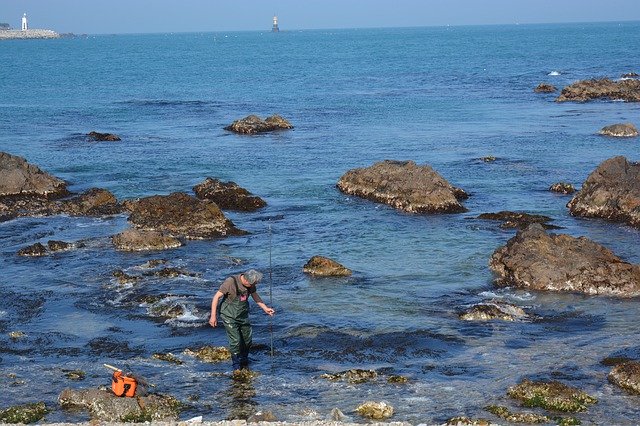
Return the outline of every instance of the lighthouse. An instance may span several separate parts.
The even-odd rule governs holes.
[[[272,32],[279,32],[278,22],[278,18],[277,15],[274,15],[273,19],[273,23]]]
[[[27,15],[28,14],[24,13],[22,19],[22,25],[21,27],[22,31],[26,31],[28,30],[28,26]]]

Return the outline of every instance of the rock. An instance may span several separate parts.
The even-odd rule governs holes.
[[[487,156],[479,158],[479,160],[486,163],[493,162],[497,161],[497,157],[493,156]]]
[[[345,371],[333,374],[324,374],[319,377],[334,381],[346,380],[349,383],[355,384],[359,384],[375,380],[378,376],[377,372],[373,370],[354,369],[350,369]]]
[[[257,210],[266,206],[266,202],[259,197],[255,196],[245,189],[239,186],[234,182],[223,182],[219,180],[208,177],[201,183],[192,188],[198,198],[210,200],[214,202],[223,210],[231,210],[251,212]]]
[[[80,390],[64,389],[57,400],[63,408],[78,408],[88,410],[92,419],[109,422],[133,422],[138,423],[160,421],[176,421],[181,405],[176,399],[170,396],[158,394],[150,394],[146,396],[138,396],[134,398],[116,397],[111,391],[98,389],[86,389]]]
[[[407,377],[398,375],[392,375],[387,378],[387,383],[394,384],[404,384],[408,383],[409,379]]]
[[[370,419],[377,420],[383,420],[387,419],[393,415],[394,411],[393,407],[387,403],[383,402],[367,401],[356,408],[356,412],[363,417]]]
[[[450,419],[443,425],[448,426],[491,426],[492,424],[488,420],[484,419],[473,419],[463,416],[459,416]]]
[[[610,356],[612,357],[607,357],[601,360],[599,364],[606,366],[614,366],[625,363],[634,360],[626,356]]]
[[[608,380],[612,383],[634,394],[640,394],[640,362],[630,361],[615,366],[608,376]]]
[[[84,371],[80,370],[73,370],[71,371],[67,371],[66,370],[65,375],[69,380],[76,381],[81,381],[85,379],[86,374]]]
[[[171,318],[177,318],[184,315],[186,311],[184,305],[177,300],[168,299],[164,299],[156,303],[155,303],[148,307],[148,313],[152,316],[156,317]]]
[[[501,301],[494,301],[476,304],[459,315],[459,318],[466,321],[485,321],[499,319],[497,320],[510,321],[520,320],[527,317],[525,311],[520,307]]]
[[[621,78],[636,78],[640,77],[640,75],[637,73],[633,72],[629,72],[621,75]]]
[[[101,133],[93,131],[87,134],[87,136],[91,139],[95,141],[121,141],[120,137],[114,134],[108,133]]]
[[[26,335],[24,332],[20,331],[11,331],[13,332],[9,332],[8,335],[12,340],[17,340],[27,336]]]
[[[226,347],[219,347],[205,346],[201,348],[194,351],[190,349],[187,349],[183,352],[187,355],[195,357],[199,359],[204,362],[214,363],[229,360],[231,359],[231,355],[229,351]]]
[[[119,284],[123,285],[134,284],[138,282],[141,278],[137,276],[133,276],[125,273],[124,271],[120,270],[116,270],[111,274],[118,280]]]
[[[579,81],[564,88],[558,98],[556,98],[556,102],[563,102],[567,101],[578,102],[584,102],[595,99],[622,100],[628,102],[636,102],[640,101],[640,80],[631,79],[618,81],[613,81],[604,77],[604,79],[596,79]]]
[[[271,116],[263,120],[259,117],[255,115],[250,115],[242,119],[234,121],[232,124],[224,128],[225,130],[243,134],[253,134],[273,131],[278,130],[292,129],[293,127],[288,121],[278,115]]]
[[[607,160],[600,164],[589,176],[580,190],[567,205],[572,215],[583,217],[595,217],[617,222],[623,222],[635,227],[640,227],[640,163],[629,163],[625,157],[619,156]]]
[[[592,295],[603,295],[625,297],[640,296],[640,266],[624,262],[607,249],[585,237],[576,238],[568,235],[547,234],[539,224],[534,224],[508,241],[506,245],[497,249],[491,257],[489,267],[496,275],[496,284],[500,286],[511,286],[533,290],[542,290],[576,292]]]
[[[484,213],[478,216],[478,219],[503,221],[499,228],[508,229],[525,229],[531,224],[536,223],[541,224],[546,229],[560,229],[559,227],[547,224],[549,222],[553,220],[549,217],[541,215],[534,215],[521,212],[502,211],[497,213]]]
[[[311,275],[324,277],[331,276],[350,276],[353,272],[336,261],[322,256],[314,256],[303,266],[303,272]]]
[[[240,369],[232,371],[232,378],[235,382],[244,383],[249,383],[257,377],[259,376],[259,373],[248,369]]]
[[[571,194],[575,192],[575,189],[573,185],[569,183],[561,182],[557,182],[559,183],[555,183],[550,186],[549,191],[558,193],[563,194]]]
[[[517,423],[547,423],[553,421],[549,417],[542,415],[529,412],[525,412],[515,413],[511,412],[507,407],[491,405],[486,407],[485,406],[485,410],[493,414],[510,422]]]
[[[170,235],[157,231],[148,231],[133,229],[129,229],[112,237],[112,241],[117,250],[126,251],[140,251],[163,250],[175,248],[182,246],[182,242],[178,239]]]
[[[53,240],[49,240],[47,244],[48,249],[52,252],[65,251],[70,250],[74,248],[74,244],[62,241]]]
[[[33,403],[14,406],[1,410],[0,411],[0,423],[17,424],[26,424],[38,422],[40,420],[48,413],[48,411],[44,402],[39,402],[37,403]]]
[[[4,152],[0,152],[0,198],[8,196],[17,197],[32,196],[43,197],[49,199],[65,196],[68,192],[64,181],[47,173],[42,171],[38,167],[27,162],[24,158],[12,155]]]
[[[122,209],[114,195],[108,190],[97,188],[92,188],[84,193],[74,197],[57,202],[54,208],[54,214],[67,214],[73,216],[98,216],[113,215],[121,213]]]
[[[171,353],[154,353],[151,358],[155,359],[160,360],[180,365],[185,364],[181,360]]]
[[[587,410],[587,405],[596,403],[597,399],[576,388],[568,386],[557,381],[532,381],[525,379],[519,384],[508,389],[508,395],[513,398],[519,400],[527,407],[540,407],[548,410],[552,410],[564,412],[579,412]]]
[[[606,126],[599,131],[598,134],[605,136],[626,138],[631,137],[637,137],[639,133],[635,125],[631,123],[620,123]]]
[[[201,200],[183,193],[174,193],[167,196],[154,196],[141,199],[134,204],[129,220],[137,229],[165,232],[176,237],[182,236],[188,239],[200,239],[248,234],[239,229],[229,220],[224,215],[215,203],[205,200]]]
[[[551,93],[557,91],[556,87],[550,84],[546,83],[540,83],[534,90],[534,92],[539,93]]]
[[[271,422],[276,422],[277,420],[276,416],[271,411],[261,412],[260,411],[248,417],[247,422],[248,423]]]
[[[20,256],[31,257],[38,257],[47,255],[47,250],[45,246],[39,242],[21,249],[16,253]]]
[[[331,410],[329,417],[330,422],[331,421],[338,422],[343,422],[346,420],[346,416],[344,414],[339,408],[336,407]]]
[[[385,160],[369,167],[350,170],[341,177],[337,185],[342,192],[378,202],[385,203],[395,208],[412,213],[457,213],[467,211],[458,201],[469,197],[463,190],[452,186],[447,181],[428,165],[418,166],[414,161],[395,161]]]
[[[150,276],[154,276],[162,278],[174,278],[182,276],[187,277],[195,277],[200,276],[196,273],[192,273],[180,268],[171,267],[162,268],[154,271],[147,272],[143,275]]]
[[[152,259],[139,266],[142,268],[149,269],[155,268],[161,265],[167,264],[169,262],[165,259]]]

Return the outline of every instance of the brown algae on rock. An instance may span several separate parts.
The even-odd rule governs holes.
[[[185,349],[184,354],[195,357],[199,359],[204,362],[214,363],[224,361],[231,359],[231,355],[227,347],[221,347],[205,346],[197,350]]]
[[[46,415],[48,411],[43,401],[42,402],[34,403],[13,406],[0,411],[0,423],[19,424],[17,423],[25,424],[34,423],[42,419]]]
[[[630,361],[616,365],[612,370],[608,376],[608,380],[612,383],[634,394],[640,394],[640,362]]]
[[[377,420],[383,420],[388,418],[392,416],[394,412],[394,408],[390,405],[383,401],[379,402],[371,401],[367,401],[356,408],[356,412],[363,417],[370,419]]]
[[[153,360],[154,359],[160,360],[176,364],[177,365],[181,365],[185,362],[182,361],[173,354],[169,352],[170,353],[154,353],[152,356]]]
[[[358,384],[368,382],[376,379],[378,376],[377,372],[373,370],[355,369],[352,369],[333,374],[324,374],[319,377],[334,381],[339,381],[343,380],[353,384]]]
[[[532,381],[525,379],[519,384],[509,389],[507,393],[511,397],[521,401],[525,407],[540,407],[545,409],[566,412],[581,412],[587,410],[587,405],[597,403],[597,399],[576,388],[571,387],[557,381]]]
[[[507,407],[501,406],[491,405],[486,407],[485,406],[485,410],[501,418],[510,422],[517,423],[547,423],[552,420],[548,417],[543,415],[527,412],[512,413]]]

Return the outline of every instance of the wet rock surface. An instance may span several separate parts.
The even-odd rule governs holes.
[[[464,191],[451,185],[440,175],[428,165],[418,166],[414,161],[397,161],[385,160],[369,167],[350,170],[341,177],[337,185],[338,189],[344,193],[387,204],[397,209],[412,213],[457,213],[467,211],[459,202],[468,197]]]
[[[279,130],[293,129],[293,126],[286,120],[278,115],[273,115],[263,120],[259,117],[255,115],[250,115],[242,119],[234,121],[232,124],[224,128],[225,130],[243,134],[252,134],[268,132]]]
[[[154,353],[151,358],[155,359],[160,360],[172,363],[177,365],[181,365],[185,363],[173,354],[169,352],[170,353]]]
[[[259,197],[255,196],[245,189],[241,187],[234,182],[223,182],[219,180],[208,177],[204,181],[193,188],[197,198],[214,201],[222,210],[230,210],[251,212],[257,210],[266,206],[266,202]]]
[[[19,250],[17,254],[21,256],[30,257],[37,257],[49,255],[49,254],[64,251],[68,251],[83,246],[83,243],[70,243],[62,241],[54,240],[49,240],[46,246],[39,242]]]
[[[195,357],[199,359],[204,362],[208,362],[212,363],[224,361],[231,359],[231,355],[227,347],[221,347],[205,346],[195,350],[187,349],[183,352],[187,355]]]
[[[144,251],[165,250],[175,248],[182,246],[182,242],[178,239],[165,233],[158,231],[148,231],[133,229],[129,229],[112,237],[112,241],[117,250],[126,251]]]
[[[459,318],[466,321],[486,321],[495,320],[512,321],[521,320],[527,318],[526,312],[520,307],[501,301],[493,301],[489,302],[485,302],[472,306],[460,314]]]
[[[620,123],[606,126],[597,133],[604,136],[625,138],[632,137],[637,137],[639,133],[635,125],[631,123]]]
[[[517,423],[527,423],[531,424],[536,423],[547,423],[553,420],[544,415],[528,412],[518,412],[514,413],[507,408],[508,407],[491,405],[486,407],[485,406],[485,410],[501,418],[510,422]]]
[[[489,420],[483,419],[474,419],[464,416],[457,416],[459,417],[454,417],[446,421],[444,425],[447,426],[490,426],[493,424]]]
[[[553,183],[549,188],[549,191],[562,194],[571,194],[575,192],[575,189],[573,185],[569,183],[563,182]]]
[[[489,267],[496,275],[496,284],[500,286],[510,286],[535,290],[577,292],[592,295],[603,295],[625,297],[640,296],[640,265],[634,265],[624,262],[604,247],[584,237],[577,238],[567,235],[547,234],[539,224],[535,224],[510,239],[506,245],[497,249],[491,257]]]
[[[608,380],[612,383],[634,394],[640,394],[640,362],[634,361],[629,361],[616,365],[608,375]]]
[[[25,424],[34,423],[44,418],[48,411],[44,402],[40,402],[36,403],[33,403],[13,406],[5,409],[0,410],[0,423],[17,424]]]
[[[66,195],[68,192],[64,181],[43,171],[36,166],[27,162],[26,159],[3,152],[0,152],[0,200],[4,197],[10,196],[17,197],[33,196],[51,199],[60,197]]]
[[[367,401],[356,408],[356,412],[360,415],[365,418],[376,420],[384,420],[390,418],[394,412],[394,408],[389,404],[385,402]]]
[[[546,83],[540,83],[534,90],[534,92],[539,93],[552,93],[557,91],[556,87],[550,84]]]
[[[374,370],[352,369],[333,374],[324,374],[319,377],[333,381],[345,381],[349,383],[356,384],[365,383],[371,381],[376,380],[378,376],[377,372]]]
[[[117,270],[113,271],[112,275],[118,280],[119,284],[124,285],[134,284],[140,281],[141,277],[137,276],[130,275],[121,270]]]
[[[332,259],[316,255],[311,258],[303,267],[303,272],[312,275],[322,277],[328,277],[351,276],[352,271]]]
[[[509,388],[508,393],[509,396],[522,402],[525,407],[538,407],[550,410],[565,412],[581,412],[586,410],[588,405],[597,403],[597,399],[576,388],[569,386],[557,381],[532,381],[525,379],[516,386]]]
[[[67,214],[73,216],[102,216],[113,215],[121,213],[122,209],[115,196],[108,190],[97,188],[92,188],[84,193],[58,202],[54,205],[53,210],[56,214]]]
[[[596,79],[579,81],[564,88],[556,100],[556,102],[564,102],[568,101],[577,102],[584,102],[596,99],[615,100],[620,100],[628,102],[636,102],[640,101],[640,80],[632,79],[618,81],[614,81],[607,78],[602,79]]]
[[[501,221],[500,228],[507,229],[525,229],[530,225],[535,223],[540,224],[545,229],[561,229],[558,227],[547,223],[554,219],[543,215],[537,215],[520,212],[502,211],[495,213],[484,213],[476,217],[479,219]]]
[[[580,190],[567,205],[573,216],[600,218],[616,222],[623,222],[632,226],[640,227],[640,163],[630,163],[625,157],[619,156],[607,160],[600,164],[589,176]]]
[[[19,250],[17,254],[24,257],[39,257],[47,255],[47,251],[46,247],[42,244],[38,242],[32,245],[23,248]]]
[[[109,133],[102,133],[94,131],[92,131],[86,135],[91,139],[89,140],[98,141],[121,141],[121,138],[117,135]]]

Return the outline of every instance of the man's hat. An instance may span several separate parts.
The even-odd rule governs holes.
[[[243,273],[244,278],[249,282],[249,284],[253,285],[260,281],[262,279],[263,275],[263,274],[253,269],[251,269]]]

